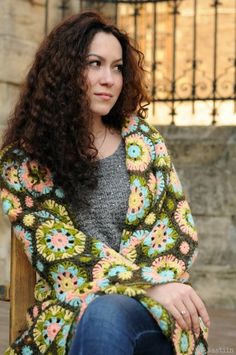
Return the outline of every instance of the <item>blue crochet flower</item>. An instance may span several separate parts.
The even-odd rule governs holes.
[[[203,355],[207,355],[207,350],[203,343],[199,343],[196,348],[195,353],[197,355],[201,355],[199,354]]]
[[[6,200],[3,200],[2,205],[3,211],[5,215],[6,213],[6,216],[12,207],[12,204],[9,200],[5,199]]]
[[[180,347],[183,352],[183,353],[187,352],[189,345],[188,338],[186,334],[186,333],[183,332],[180,340]]]
[[[145,132],[149,132],[149,130],[150,130],[148,126],[144,124],[141,124],[140,126],[141,130]]]
[[[173,247],[178,237],[178,233],[176,232],[169,219],[165,214],[162,214],[161,217],[156,223],[152,229],[152,230],[148,235],[143,241],[142,248],[145,254],[149,256],[155,256],[159,254],[168,250]]]
[[[162,318],[161,317],[163,313],[163,310],[161,306],[157,305],[156,305],[152,307],[151,308],[152,313],[158,318]]]
[[[29,355],[33,354],[33,350],[29,347],[31,346],[24,346],[22,349],[22,354],[25,355]]]
[[[137,176],[132,176],[131,179],[131,192],[129,200],[129,206],[127,214],[127,222],[133,224],[138,224],[140,219],[142,219],[145,215],[148,210],[151,203],[151,194],[146,184],[146,180],[142,178]]]
[[[88,280],[86,272],[83,268],[79,268],[71,262],[64,262],[60,264],[52,267],[50,274],[57,297],[61,302],[64,302],[72,306],[78,306],[81,302],[78,291],[78,289],[84,286]]]
[[[166,322],[162,320],[160,320],[159,325],[163,332],[168,331],[168,326],[167,322]]]
[[[141,150],[139,146],[131,145],[133,146],[128,147],[128,151],[127,151],[129,156],[133,158],[137,158],[137,157],[141,156]]]
[[[64,198],[65,195],[64,194],[63,190],[61,188],[57,188],[55,191],[56,196],[59,198]]]
[[[44,266],[42,262],[38,260],[36,264],[37,269],[42,272],[44,270]]]
[[[68,334],[70,330],[70,325],[64,325],[62,329],[62,336],[58,343],[59,346],[63,348],[65,348],[66,344],[66,339],[67,341]]]
[[[117,276],[119,273],[124,272],[126,271],[126,267],[122,266],[116,266],[114,267],[109,270],[108,276],[112,277],[113,276]]]

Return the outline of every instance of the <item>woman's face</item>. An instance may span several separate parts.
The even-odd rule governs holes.
[[[114,35],[103,32],[98,32],[93,38],[88,50],[87,59],[87,67],[85,73],[88,85],[88,95],[90,102],[90,108],[95,118],[99,118],[109,113],[112,108],[115,104],[121,92],[123,84],[122,67],[123,63],[122,58],[122,48],[120,43]]]

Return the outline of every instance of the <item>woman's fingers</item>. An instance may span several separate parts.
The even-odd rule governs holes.
[[[210,319],[207,311],[205,306],[203,302],[200,298],[195,291],[190,294],[190,297],[195,306],[197,310],[198,314],[201,318],[205,324],[206,325],[209,327],[210,325]]]
[[[186,330],[191,329],[198,335],[200,331],[199,315],[201,317],[204,323],[208,326],[210,325],[209,316],[207,312],[204,304],[193,288],[189,285],[178,283],[167,283],[169,284],[157,285],[147,290],[147,295],[155,300],[161,304],[170,312],[177,322],[181,328]]]
[[[177,322],[181,328],[187,330],[189,329],[188,324],[183,317],[183,316],[179,310],[173,305],[171,305],[167,310],[170,312]]]
[[[194,329],[192,330],[197,334],[199,334],[200,330],[200,325],[198,313],[196,306],[192,301],[190,297],[186,297],[184,300],[184,302],[185,306],[189,313],[190,317],[190,329]]]
[[[179,313],[186,324],[187,325],[187,329],[191,329],[192,323],[190,315],[190,312],[188,308],[182,301],[183,300],[178,300],[175,305],[175,307],[178,311],[178,313]]]
[[[199,334],[200,332],[200,325],[197,308],[196,307],[189,297],[186,297],[183,301],[181,300],[177,300],[179,301],[175,303],[173,310],[174,314],[172,313],[175,318],[180,326],[185,325],[183,329],[189,329],[187,330],[193,329],[194,333]]]

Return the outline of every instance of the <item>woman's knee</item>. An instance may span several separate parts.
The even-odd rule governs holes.
[[[137,302],[136,300],[126,296],[114,294],[115,295],[105,295],[97,297],[96,299],[89,304],[85,312],[84,317],[87,321],[88,320],[98,319],[104,322],[115,323],[119,320],[120,322],[124,322],[128,323],[128,319],[130,319],[130,315],[135,312],[137,306]]]

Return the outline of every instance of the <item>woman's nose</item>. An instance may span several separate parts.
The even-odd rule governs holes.
[[[114,75],[111,69],[109,68],[104,68],[102,71],[100,81],[101,84],[106,85],[112,86],[114,83]]]

